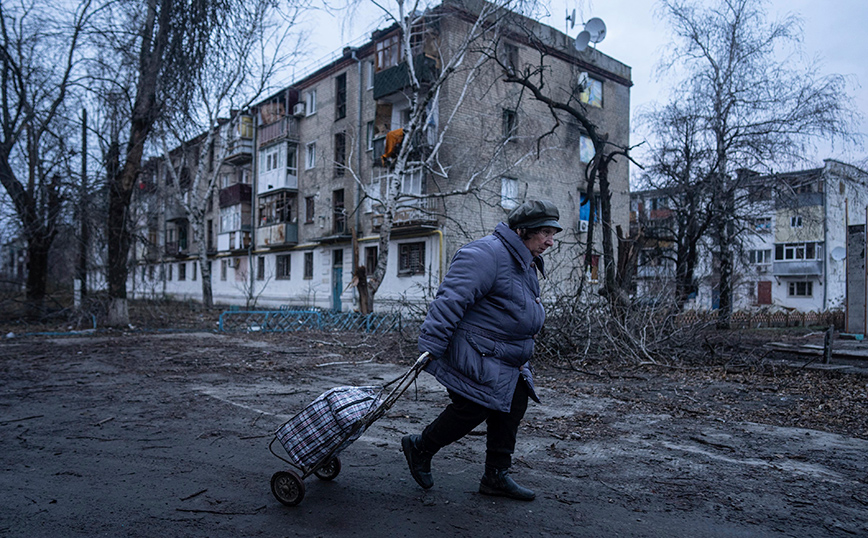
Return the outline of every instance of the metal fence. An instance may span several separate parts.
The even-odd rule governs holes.
[[[234,310],[223,312],[219,319],[219,332],[262,332],[281,333],[313,330],[318,331],[347,331],[373,333],[383,333],[400,331],[402,327],[402,319],[400,313],[376,313],[365,315],[353,312],[338,312],[314,310],[302,310],[283,309],[279,310],[246,311]]]
[[[840,311],[814,312],[781,311],[777,312],[754,312],[738,311],[732,313],[730,319],[730,327],[734,329],[746,328],[767,328],[806,327],[815,326],[826,327],[832,325],[839,330],[844,330],[844,313]],[[717,321],[719,314],[715,311],[710,312],[702,311],[688,311],[678,315],[678,320],[685,325],[705,322],[712,323]]]

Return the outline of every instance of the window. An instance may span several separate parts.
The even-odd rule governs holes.
[[[822,248],[820,244],[812,242],[808,243],[775,244],[775,260],[779,261],[800,260],[813,260],[822,258]]]
[[[812,295],[813,282],[798,281],[800,282],[788,282],[788,293],[790,297],[811,297]]]
[[[581,102],[593,107],[602,108],[603,104],[603,85],[602,81],[588,77],[585,82],[583,91],[580,95]]]
[[[367,89],[373,89],[374,85],[375,61],[368,61],[367,64],[368,69],[367,70]]]
[[[761,250],[749,250],[749,263],[752,265],[764,265],[772,263],[771,257],[772,249],[765,249]]]
[[[155,267],[154,265],[150,265],[149,267],[148,265],[148,277],[150,280],[154,280],[155,276]]]
[[[187,266],[185,262],[182,262],[178,264],[178,280],[181,281],[185,281],[186,279],[186,268]]]
[[[581,135],[579,140],[580,144],[579,153],[580,161],[584,163],[590,163],[593,159],[595,155],[595,152],[592,140],[586,135]]]
[[[292,213],[292,203],[295,197],[293,194],[284,191],[275,194],[260,197],[259,211],[260,225],[261,226],[287,222],[292,222],[293,218]]]
[[[306,169],[311,169],[315,168],[316,164],[316,142],[311,142],[306,145],[306,158],[305,165]]]
[[[381,189],[380,176],[375,175],[372,179],[367,191],[367,197],[365,201],[365,211],[369,213],[373,212],[374,205],[379,202],[381,194]]]
[[[758,217],[753,220],[754,228],[756,232],[767,233],[771,231],[771,217]]]
[[[262,255],[257,258],[257,270],[256,279],[260,281],[265,280],[265,259]]]
[[[803,225],[801,216],[793,216],[792,215],[790,224],[791,228],[802,228]]]
[[[373,150],[374,128],[374,121],[368,121],[366,127],[366,146],[367,150]]]
[[[399,246],[399,253],[398,276],[408,276],[420,274],[424,274],[425,270],[425,242],[416,242],[414,243],[404,243]]]
[[[517,127],[517,116],[515,110],[503,109],[502,112],[502,134],[503,138],[508,139],[516,135]]]
[[[220,175],[220,182],[221,188],[226,188],[230,186],[235,182],[232,181],[232,177],[229,173],[225,173]]]
[[[418,195],[422,195],[422,186],[423,172],[421,168],[417,168],[412,170],[406,170],[401,181],[401,187],[400,194]]]
[[[518,56],[519,52],[518,46],[510,43],[503,43],[502,59],[503,63],[506,67],[509,73],[513,74],[517,72],[519,67],[519,60]]]
[[[347,114],[347,96],[346,73],[342,73],[335,78],[335,119],[337,120],[345,118]]]
[[[338,234],[342,234],[346,232],[346,215],[344,201],[344,189],[339,189],[334,191],[333,192],[332,200],[333,210],[333,233]]]
[[[346,167],[346,135],[343,131],[334,135],[334,177],[342,177],[345,175]]]
[[[198,270],[198,262],[193,260],[192,265],[192,269],[191,280],[195,281],[197,280]]]
[[[297,176],[297,146],[293,144],[287,145],[286,172],[288,175]]]
[[[220,227],[221,233],[225,233],[235,231],[241,229],[241,222],[242,218],[240,205],[236,205],[220,209]]]
[[[316,108],[317,98],[316,91],[317,90],[313,89],[305,93],[305,104],[306,116],[312,115],[316,113]]]
[[[510,210],[518,206],[518,180],[511,178],[501,178],[501,206],[505,209]]]
[[[309,280],[313,278],[313,252],[304,252],[304,274],[303,279]]]
[[[173,279],[173,264],[167,264],[167,281],[172,281]]]
[[[229,262],[230,261],[226,259],[222,259],[221,262],[221,268],[220,277],[221,281],[226,281],[227,279],[227,274]]]
[[[365,247],[365,266],[367,274],[371,275],[374,271],[376,269],[378,253],[378,246],[373,246],[371,247]]]
[[[314,219],[315,197],[313,196],[309,196],[305,198],[305,223],[313,223]]]
[[[290,279],[291,269],[291,254],[285,255],[278,255],[276,258],[276,271],[275,278],[279,280],[286,280]]]
[[[380,71],[398,65],[400,56],[400,42],[398,34],[394,34],[376,44],[376,71]]]

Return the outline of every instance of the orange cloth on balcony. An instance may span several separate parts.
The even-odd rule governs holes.
[[[386,136],[385,151],[382,157],[383,161],[395,157],[400,148],[404,135],[403,127],[388,132]]]

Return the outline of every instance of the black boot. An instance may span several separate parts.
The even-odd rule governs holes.
[[[534,500],[535,494],[532,490],[518,485],[509,475],[509,469],[499,469],[486,465],[485,472],[481,480],[479,488],[479,492],[484,495],[501,496],[518,500],[529,501]]]
[[[424,489],[430,489],[433,485],[433,480],[431,472],[431,463],[432,453],[423,451],[419,447],[422,436],[416,435],[407,435],[402,438],[402,449],[406,459],[412,476],[417,483]]]

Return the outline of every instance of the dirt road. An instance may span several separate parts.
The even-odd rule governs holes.
[[[334,482],[307,479],[305,500],[292,509],[278,503],[269,490],[270,475],[287,467],[266,449],[274,429],[327,388],[350,384],[380,384],[401,374],[415,358],[398,346],[378,350],[361,341],[348,343],[310,337],[229,336],[200,333],[8,339],[0,344],[0,436],[3,452],[0,486],[0,537],[115,536],[400,536],[781,537],[868,536],[868,431],[854,435],[783,426],[769,418],[800,405],[798,392],[768,384],[685,379],[653,374],[611,380],[538,367],[543,406],[532,405],[520,432],[515,465],[516,479],[538,492],[531,504],[478,495],[485,436],[473,434],[434,459],[435,488],[424,492],[411,480],[400,452],[401,435],[418,431],[447,402],[445,391],[425,373],[390,412],[342,454],[343,470]],[[860,390],[865,403],[866,378],[859,378],[846,390]]]

